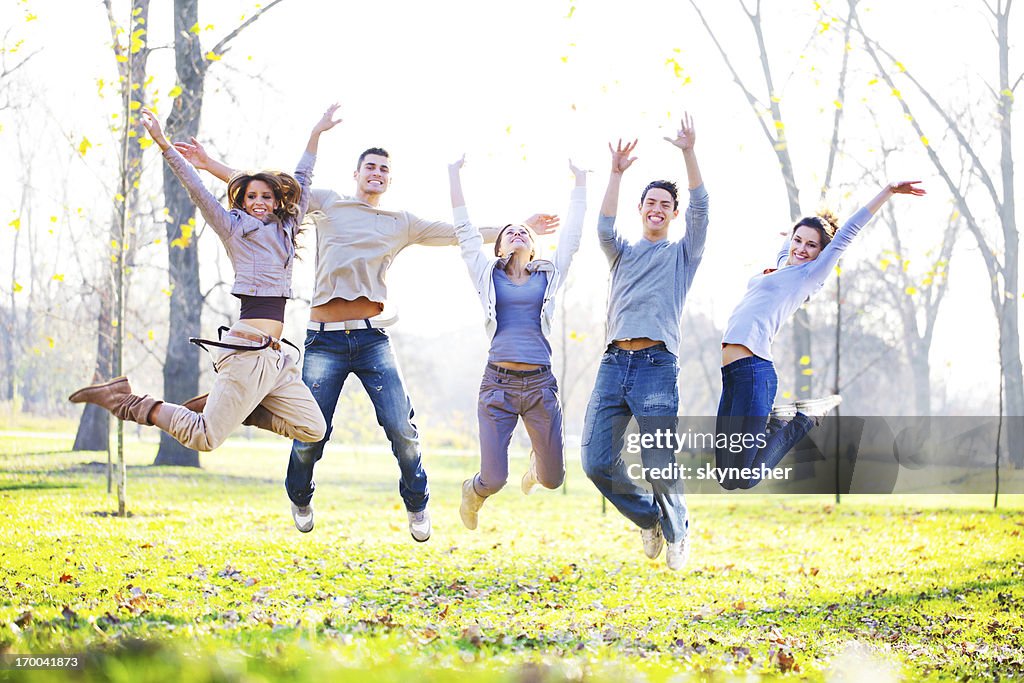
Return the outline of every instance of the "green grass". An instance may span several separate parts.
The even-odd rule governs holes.
[[[526,498],[517,489],[525,458],[514,459],[508,488],[485,504],[477,532],[465,531],[458,518],[459,484],[476,469],[474,457],[426,453],[435,534],[426,545],[411,541],[397,490],[397,469],[389,452],[329,447],[317,470],[316,529],[306,536],[293,529],[283,485],[288,442],[234,439],[215,453],[203,455],[204,470],[150,467],[156,444],[128,441],[129,518],[115,517],[116,498],[106,492],[105,453],[68,453],[71,437],[6,434],[0,441],[0,649],[15,654],[81,654],[85,667],[77,672],[0,671],[0,680],[150,680],[229,681],[414,680],[607,680],[722,680],[751,676],[822,679],[844,672],[878,678],[1024,678],[1024,500],[1004,496],[999,510],[991,510],[991,497],[847,497],[838,506],[824,496],[690,496],[692,555],[688,568],[679,574],[643,557],[638,533],[612,507],[602,516],[600,499],[575,462],[570,460],[568,494],[545,491]]]

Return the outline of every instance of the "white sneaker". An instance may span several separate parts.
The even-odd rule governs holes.
[[[657,558],[661,552],[664,542],[660,521],[655,524],[655,526],[649,529],[641,529],[641,534],[645,556],[651,559]]]
[[[539,481],[536,472],[536,453],[531,449],[528,469],[521,479],[521,490],[526,495],[531,495],[539,485]]]
[[[312,501],[304,506],[299,506],[292,502],[291,505],[291,511],[294,523],[297,530],[303,533],[308,533],[313,529],[314,523],[314,519]]]
[[[409,531],[414,540],[418,542],[424,542],[430,539],[431,533],[431,520],[428,510],[425,509],[419,512],[412,512],[407,510],[407,514],[409,523]]]
[[[796,404],[792,403],[774,405],[770,412],[769,417],[786,420],[794,418],[798,410]]]
[[[666,564],[670,570],[676,571],[682,568],[687,564],[689,557],[689,549],[688,534],[680,540],[673,542],[668,542],[666,550]]]
[[[476,530],[478,522],[478,513],[486,498],[476,493],[473,484],[473,476],[463,482],[462,489],[462,497],[459,511],[461,519],[465,527],[470,530]]]
[[[797,411],[813,419],[816,426],[820,424],[822,418],[842,403],[842,396],[835,394],[816,399],[800,400],[796,401],[795,406]]]

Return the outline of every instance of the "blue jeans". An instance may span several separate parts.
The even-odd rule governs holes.
[[[642,350],[628,351],[611,345],[604,354],[585,416],[582,443],[582,465],[586,474],[602,494],[628,519],[643,529],[650,529],[660,522],[666,541],[674,542],[685,538],[688,526],[687,510],[680,480],[648,479],[650,492],[629,478],[622,454],[626,421],[635,415],[641,432],[649,433],[662,428],[675,429],[678,406],[677,378],[678,374],[677,358],[662,344]],[[644,448],[640,453],[643,466],[660,468],[675,462],[673,449]]]
[[[323,449],[333,430],[332,419],[343,385],[349,373],[355,373],[370,397],[378,422],[384,429],[400,469],[399,491],[408,510],[414,512],[425,510],[429,496],[426,474],[422,467],[417,428],[412,421],[414,411],[387,335],[383,329],[360,329],[347,331],[307,331],[302,377],[320,408],[328,425],[324,440],[312,443],[293,442],[285,485],[289,498],[298,506],[308,505],[314,492],[313,471],[315,463],[322,457]]]
[[[721,446],[716,449],[716,467],[721,468],[775,468],[792,447],[803,438],[814,425],[812,419],[799,412],[788,424],[775,429],[766,429],[778,386],[777,374],[771,362],[756,356],[738,359],[721,368],[723,388],[719,406],[716,430],[719,435],[727,435],[732,447]],[[759,483],[760,478],[745,479],[733,477],[721,481],[723,488],[730,489],[740,488],[749,489]]]

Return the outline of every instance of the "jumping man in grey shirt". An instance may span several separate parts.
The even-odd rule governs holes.
[[[632,481],[620,455],[627,420],[636,416],[641,433],[675,427],[678,404],[677,377],[680,320],[685,299],[702,256],[708,220],[708,199],[694,153],[695,130],[687,113],[675,138],[665,138],[682,151],[687,173],[690,202],[685,214],[686,232],[681,241],[668,242],[668,226],[679,213],[676,184],[658,179],[644,189],[638,209],[643,225],[643,236],[637,243],[628,243],[614,230],[621,176],[637,158],[630,156],[637,141],[612,148],[612,168],[598,223],[599,241],[612,269],[608,304],[607,345],[585,416],[582,443],[582,463],[585,473],[621,513],[640,527],[646,555],[654,559],[668,540],[667,565],[673,570],[681,568],[688,558],[687,513],[680,482],[649,477],[651,493]],[[672,462],[672,449],[644,449],[641,454],[645,468],[660,469]]]

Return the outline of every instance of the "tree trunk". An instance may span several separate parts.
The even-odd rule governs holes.
[[[164,367],[164,397],[167,402],[179,404],[198,394],[199,370],[199,348],[188,342],[188,338],[200,336],[200,323],[203,300],[199,287],[199,276],[196,240],[191,239],[182,247],[172,243],[181,236],[182,226],[194,225],[195,208],[187,193],[169,167],[163,164],[163,182],[165,202],[168,212],[166,230],[169,259],[170,299],[169,336]],[[206,66],[198,36],[189,30],[198,23],[198,0],[174,0],[175,57],[176,71],[181,93],[175,100],[167,122],[168,137],[172,139],[187,139],[198,134]],[[160,445],[154,464],[200,467],[198,453],[182,445],[166,433],[161,433]]]
[[[114,366],[114,283],[117,276],[116,269],[123,265],[104,258],[105,277],[98,288],[100,296],[100,308],[97,319],[97,350],[93,382],[104,381],[112,377]],[[80,420],[72,450],[109,450],[110,415],[107,411],[92,404],[87,404]],[[141,104],[145,104],[145,89],[141,86],[146,80],[148,56],[150,49],[145,41],[132,55],[130,80],[126,78],[127,68],[126,63],[118,61],[123,110],[127,110],[130,97]],[[126,203],[131,215],[137,214],[138,186],[141,175],[142,147],[136,143],[145,133],[137,116],[134,120],[135,134],[129,141],[124,168],[128,177]],[[149,0],[134,0],[132,4],[133,13],[132,30],[148,25]],[[116,245],[121,239],[121,218],[119,209],[112,214],[109,234],[111,242]],[[112,10],[108,0],[106,4],[111,25],[115,58],[121,56],[123,52],[118,39]],[[124,266],[132,265],[136,239],[126,237]],[[132,95],[126,88],[129,80],[131,84],[139,86]],[[133,49],[133,41],[129,39],[127,49]]]

